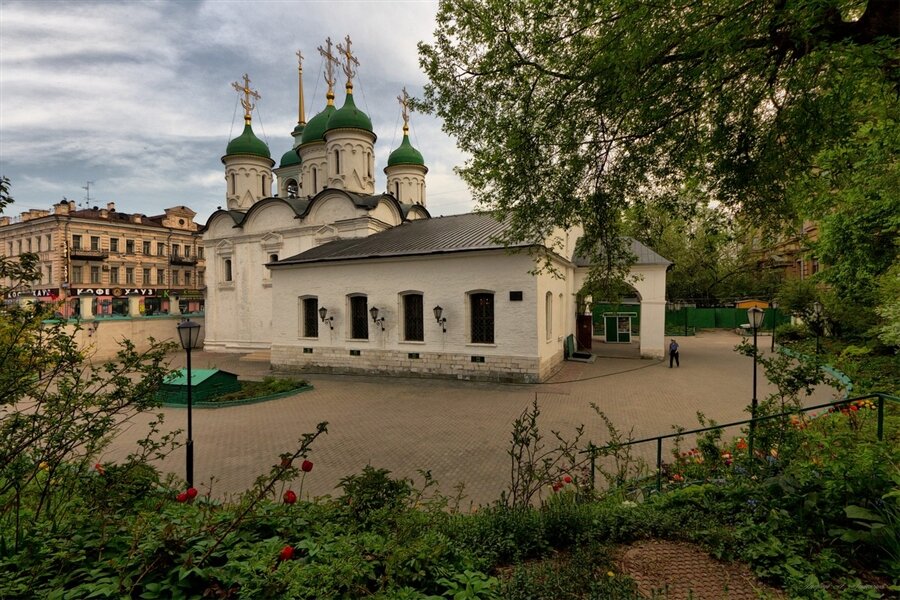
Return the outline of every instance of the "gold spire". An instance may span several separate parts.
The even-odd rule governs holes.
[[[250,89],[249,85],[250,81],[248,74],[244,73],[243,77],[244,83],[234,82],[232,84],[233,88],[245,96],[241,99],[241,103],[245,111],[244,119],[247,126],[251,123],[251,112],[256,105],[250,101],[251,97],[258,101],[262,98],[257,91]]]
[[[352,78],[355,73],[354,66],[359,67],[359,60],[351,53],[351,45],[352,43],[349,35],[345,36],[346,46],[342,46],[339,42],[337,46],[339,52],[344,56],[344,60],[341,64],[343,71],[347,78],[346,89],[347,94],[351,94],[353,89]]]
[[[408,136],[409,128],[408,124],[409,122],[409,114],[408,99],[409,97],[405,85],[402,90],[402,96],[398,96],[397,98],[401,106],[402,116],[404,122],[403,126],[403,130],[404,136]]]
[[[296,53],[298,60],[299,103],[298,108],[298,125],[305,125],[306,121],[305,119],[304,96],[303,91],[302,64],[304,57],[301,51],[299,49]]]
[[[330,37],[326,37],[326,46],[327,50],[319,46],[317,51],[324,57],[325,63],[325,69],[324,76],[328,87],[326,95],[327,105],[334,106],[334,94],[333,87],[335,82],[334,73],[334,65],[338,63],[332,52],[333,45]]]

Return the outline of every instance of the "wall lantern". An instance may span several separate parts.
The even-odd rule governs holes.
[[[373,321],[375,324],[380,325],[381,331],[385,331],[384,322],[384,317],[378,317],[379,313],[379,309],[377,307],[373,306],[369,311]]]
[[[442,332],[446,333],[446,323],[447,319],[442,317],[443,310],[441,306],[437,304],[433,310],[436,321],[442,328]]]
[[[323,323],[327,321],[331,330],[333,330],[333,326],[334,316],[327,316],[328,309],[324,307],[320,307],[318,311],[320,318]]]

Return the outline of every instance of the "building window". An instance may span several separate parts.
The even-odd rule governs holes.
[[[164,249],[165,251],[165,244],[162,242],[157,242],[157,256],[165,256]]]
[[[308,297],[302,299],[301,304],[302,315],[301,319],[302,325],[302,337],[314,338],[318,337],[318,324],[319,320],[318,311],[318,301],[317,297]]]
[[[233,277],[232,268],[232,263],[231,259],[224,259],[224,281],[231,282]]]
[[[99,266],[92,266],[90,269],[90,282],[93,284],[97,284],[101,283],[101,271]]]
[[[230,175],[230,179],[231,191],[232,194],[236,194],[236,178],[235,173],[232,172]]]
[[[125,284],[135,284],[134,269],[133,267],[126,267],[126,279]]]
[[[180,285],[179,282],[180,277],[179,272],[178,270],[173,270],[171,274],[171,283],[175,286]]]
[[[49,284],[53,283],[53,276],[52,265],[47,265],[47,282],[45,282]]]
[[[190,286],[191,278],[191,274],[189,271],[185,271],[184,274],[184,285],[186,286]]]
[[[93,251],[99,251],[100,249],[100,240],[99,236],[91,236],[90,239],[90,249]]]
[[[72,283],[82,283],[82,266],[72,266]]]
[[[148,285],[152,283],[151,280],[151,270],[148,268],[144,268],[142,272],[142,284]]]
[[[110,238],[110,251],[116,253],[120,252],[119,251],[119,239],[117,238]]]
[[[269,257],[269,262],[272,263],[277,262],[279,259],[279,255],[277,254],[270,254]]]
[[[110,267],[109,284],[119,284],[119,267]]]
[[[335,169],[335,173],[339,175],[341,173],[340,152],[337,148],[334,151]]]
[[[186,257],[190,257],[191,255],[191,247],[187,245],[185,245],[184,248],[184,256]]]
[[[203,259],[204,255],[204,252],[203,247],[199,247],[197,250],[197,255],[198,259]]]
[[[546,339],[550,340],[552,336],[552,321],[553,317],[552,308],[552,299],[553,297],[551,292],[547,292],[545,299],[545,319]]]
[[[125,250],[126,254],[133,255],[135,252],[135,244],[134,240],[132,240],[126,239],[125,246]]]
[[[261,193],[262,197],[267,195],[266,190],[267,177],[263,174],[262,177]]]
[[[317,184],[317,171],[316,167],[312,167],[311,171],[312,177],[312,193],[314,196],[317,192],[318,185]]]
[[[351,339],[368,339],[368,320],[369,316],[366,295],[350,296]]]
[[[395,197],[399,202],[400,196],[400,183],[396,181],[395,182]]]
[[[165,285],[165,273],[164,269],[157,269],[156,273],[157,277],[157,285]]]
[[[204,280],[205,276],[204,275],[204,271],[199,271],[197,274],[197,286],[201,288],[204,284]]]
[[[403,307],[404,339],[408,341],[424,341],[423,308],[423,294],[405,294],[403,297]]]
[[[490,293],[474,293],[470,295],[471,311],[471,343],[486,343],[490,344],[494,343],[494,294]]]
[[[82,235],[72,235],[72,247],[76,250],[80,250],[82,246]],[[21,253],[21,241],[19,241],[19,253]]]
[[[46,248],[48,250],[52,250],[52,239],[51,234],[47,234],[46,236],[45,234]]]
[[[142,244],[142,251],[144,255],[150,255],[151,253],[151,242],[149,241],[143,241]]]
[[[178,244],[172,244],[171,256],[176,257],[180,256],[180,245]]]

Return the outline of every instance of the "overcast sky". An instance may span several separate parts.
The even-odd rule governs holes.
[[[229,140],[242,132],[242,112],[231,84],[247,72],[262,97],[254,114],[253,131],[268,144],[275,161],[292,145],[290,133],[297,121],[297,49],[304,54],[304,84],[307,121],[325,106],[321,58],[316,50],[329,35],[335,44],[349,34],[360,65],[354,91],[357,106],[370,115],[376,135],[376,191],[385,190],[384,165],[403,135],[397,96],[404,85],[412,96],[419,96],[426,79],[418,66],[417,42],[432,39],[436,1],[229,1],[91,2],[38,0],[15,2],[0,0],[0,173],[11,179],[11,193],[17,202],[6,212],[13,215],[30,208],[47,208],[65,197],[83,203],[88,180],[92,205],[115,201],[119,211],[159,215],[166,206],[185,205],[196,210],[201,224],[225,199],[224,169],[220,159]],[[434,117],[412,114],[412,143],[423,153],[427,166],[427,205],[433,216],[471,211],[470,192],[452,170],[465,159]],[[338,78],[336,106],[343,105],[343,78]]]

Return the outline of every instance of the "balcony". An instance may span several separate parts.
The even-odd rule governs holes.
[[[99,261],[106,260],[109,255],[109,251],[99,250],[95,250],[80,248],[70,248],[70,256],[72,259],[85,260],[94,260]]]
[[[171,255],[169,260],[170,264],[174,265],[178,265],[193,266],[197,264],[198,260],[196,257],[190,256]]]

